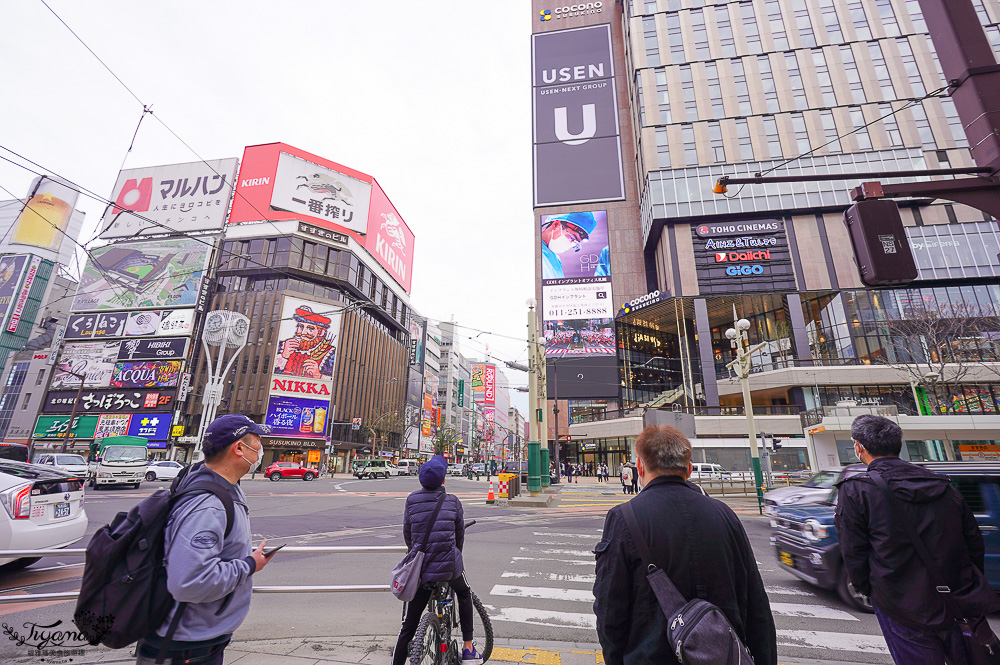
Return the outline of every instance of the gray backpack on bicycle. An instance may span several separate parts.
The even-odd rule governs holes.
[[[629,530],[647,570],[647,579],[668,622],[668,637],[678,661],[684,665],[753,665],[753,658],[721,610],[713,604],[702,599],[686,600],[663,570],[652,563],[651,553],[639,527],[630,503],[622,503],[622,512]]]

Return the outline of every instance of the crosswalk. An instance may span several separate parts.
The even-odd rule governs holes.
[[[494,622],[579,629],[581,642],[595,640],[596,620],[593,612],[595,571],[593,548],[600,539],[600,529],[583,529],[577,532],[571,529],[555,527],[550,532],[543,527],[530,532],[531,537],[518,548],[485,599]],[[809,587],[794,580],[766,585],[776,625],[779,653],[786,657],[818,657],[835,660],[890,663],[887,647],[872,616],[853,612],[833,599],[811,591]]]
[[[606,510],[630,499],[633,495],[622,494],[621,485],[613,478],[606,484],[576,484],[564,486],[561,490],[557,507],[562,510],[591,512],[602,509]]]

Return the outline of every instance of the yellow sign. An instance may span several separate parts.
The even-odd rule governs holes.
[[[171,429],[171,437],[180,437],[184,435],[184,429],[185,429],[183,425],[173,425]]]
[[[959,450],[963,461],[1000,461],[1000,445],[985,444],[985,445],[976,444],[970,445],[959,445]]]
[[[308,464],[311,465],[315,464],[319,464],[321,459],[321,450],[308,450]]]
[[[825,425],[820,425],[818,426],[811,427],[806,430],[808,434],[812,435],[817,433],[826,431]]]

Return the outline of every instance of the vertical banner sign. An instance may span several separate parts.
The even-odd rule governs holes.
[[[491,406],[495,404],[496,386],[496,367],[493,365],[484,365],[484,403]]]
[[[457,405],[459,408],[463,408],[465,404],[464,391],[465,383],[464,379],[459,381],[458,394]]]
[[[620,136],[612,54],[612,38],[610,24],[532,34],[534,207],[625,199]]]
[[[41,261],[41,257],[33,257],[30,263],[20,290],[13,304],[10,320],[6,328],[7,332],[15,333],[22,315]]]
[[[0,258],[0,324],[6,321],[8,314],[16,303],[18,288],[24,274],[24,269],[29,257],[25,255],[7,255]]]

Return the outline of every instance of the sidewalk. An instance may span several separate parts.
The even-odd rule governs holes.
[[[273,640],[247,640],[235,641],[226,649],[225,665],[319,665],[323,664],[346,665],[383,665],[389,663],[396,636],[380,636],[364,635],[352,637],[322,637]],[[599,644],[505,639],[498,638],[495,643],[493,653],[488,662],[507,663],[531,663],[537,665],[602,665],[604,661]],[[104,665],[134,663],[130,650],[106,651],[87,649],[83,662],[92,662]],[[851,665],[842,661],[786,658],[779,657],[779,665]]]

